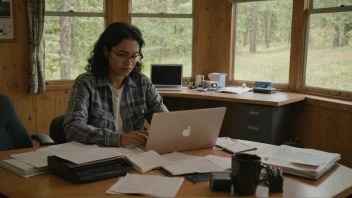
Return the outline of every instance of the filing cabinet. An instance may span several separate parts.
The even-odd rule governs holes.
[[[280,145],[286,141],[288,141],[291,135],[291,124],[290,120],[291,112],[291,105],[275,106],[269,106],[237,103],[237,109],[236,138],[239,139],[247,140],[278,145]]]

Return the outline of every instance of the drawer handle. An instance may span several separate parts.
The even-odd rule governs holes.
[[[249,114],[252,115],[259,115],[259,112],[251,111],[249,111]]]
[[[248,126],[249,131],[250,130],[254,130],[258,131],[259,129],[259,127],[252,126]]]

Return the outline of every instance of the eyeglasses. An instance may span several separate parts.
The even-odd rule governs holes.
[[[142,57],[141,56],[140,54],[129,56],[126,54],[121,54],[117,52],[112,49],[110,50],[113,51],[117,57],[118,59],[118,60],[126,62],[130,60],[135,63],[136,62],[140,61]]]

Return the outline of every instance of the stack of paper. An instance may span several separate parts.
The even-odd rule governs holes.
[[[237,153],[251,150],[255,150],[256,148],[252,146],[237,142],[231,140],[230,138],[226,137],[222,137],[217,139],[216,145],[220,147],[224,150],[230,152],[234,154]]]
[[[27,178],[33,176],[50,172],[47,166],[45,167],[38,168],[34,166],[21,161],[16,159],[6,159],[8,160],[4,160],[0,161],[0,166],[22,177]]]
[[[220,90],[219,90],[220,92],[229,93],[240,94],[251,91],[254,89],[252,88],[244,87],[246,88],[238,87],[224,87]]]
[[[0,161],[0,165],[6,169],[25,178],[49,172],[48,166],[47,157],[51,155],[54,155],[72,162],[76,164],[81,164],[94,161],[116,157],[123,154],[105,148],[101,148],[96,145],[85,145],[80,143],[74,142],[70,142],[63,144],[55,145],[44,148],[39,149],[35,151],[27,152],[18,154],[14,154],[10,155],[11,159]]]
[[[152,150],[139,154],[134,155],[126,156],[126,160],[127,159],[133,164],[135,169],[139,171],[144,173],[156,168],[162,167],[164,166],[172,163],[171,161]]]
[[[310,149],[306,149],[293,147],[282,145],[277,147],[270,152],[263,154],[258,155],[262,158],[262,162],[268,164],[282,167],[285,173],[299,176],[311,179],[318,179],[323,175],[336,164],[337,161],[341,159],[341,155],[336,153],[331,153]]]
[[[175,197],[177,193],[183,182],[184,178],[176,178],[157,176],[147,175],[127,174],[126,176],[119,179],[118,182],[113,185],[107,192],[109,194],[117,194],[121,193],[130,194],[139,194],[154,197]]]
[[[23,153],[15,154],[10,155],[10,158],[13,158],[28,164],[38,168],[48,167],[47,158],[51,154],[35,151],[31,151],[33,152],[27,152]]]

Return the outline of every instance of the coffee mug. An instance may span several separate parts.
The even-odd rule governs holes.
[[[201,86],[203,81],[204,81],[204,75],[196,75],[195,84],[196,88],[197,87]]]
[[[267,178],[269,174],[269,170],[268,166],[262,164],[259,156],[243,153],[241,153],[232,155],[232,169],[231,178],[234,190],[234,192],[240,195],[254,195],[256,190],[257,185],[262,181],[263,181]],[[261,171],[263,168],[267,171],[266,175],[261,179],[259,178]]]

